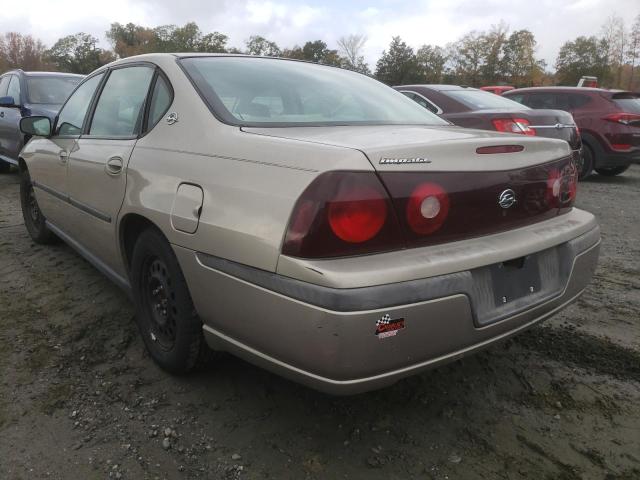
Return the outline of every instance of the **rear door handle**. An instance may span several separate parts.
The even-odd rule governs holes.
[[[0,114],[0,118],[4,118],[4,111],[1,111]]]
[[[122,157],[115,156],[108,159],[106,163],[106,168],[105,166],[106,172],[110,175],[119,175],[122,171],[123,165],[123,161]]]
[[[60,161],[62,164],[66,164],[70,153],[64,150],[61,150],[59,153],[59,157]]]

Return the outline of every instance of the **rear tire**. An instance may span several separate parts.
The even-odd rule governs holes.
[[[46,226],[46,219],[39,208],[32,183],[27,169],[21,173],[20,186],[20,192],[21,208],[25,225],[29,234],[33,241],[39,244],[50,244],[54,243],[58,240],[54,233]]]
[[[582,154],[581,159],[581,165],[577,165],[578,169],[578,176],[579,180],[583,180],[589,177],[593,171],[594,161],[594,154],[592,149],[587,144],[583,144]]]
[[[136,307],[136,321],[146,347],[153,360],[162,368],[172,373],[181,374],[189,372],[201,361],[207,357],[209,352],[203,335],[202,324],[196,312],[185,280],[176,257],[170,245],[161,233],[155,229],[147,229],[141,233],[134,247],[132,258],[131,273],[132,290]]]
[[[7,162],[0,160],[0,174],[6,173],[10,172],[11,168],[11,164]]]
[[[596,172],[601,175],[603,176],[607,176],[609,177],[618,175],[626,171],[629,167],[629,165],[625,166],[596,168]]]

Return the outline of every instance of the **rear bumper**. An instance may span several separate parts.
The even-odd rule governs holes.
[[[489,284],[481,279],[487,271],[482,267],[396,283],[357,288],[334,288],[315,285],[229,262],[174,246],[186,278],[197,309],[204,322],[204,334],[212,348],[227,351],[288,378],[326,392],[337,394],[351,394],[387,386],[402,378],[456,359],[516,333],[554,314],[575,299],[587,285],[596,267],[600,242],[598,227],[589,219],[589,227],[585,233],[586,216],[581,215],[582,223],[574,221],[573,228],[581,234],[542,251],[549,255],[550,266],[557,260],[559,282],[555,287],[535,293],[530,298],[498,307],[488,305],[493,297]],[[404,318],[404,329],[397,331],[397,335],[383,338],[376,335],[376,323],[385,315],[394,320]]]
[[[640,163],[640,148],[635,148],[629,152],[604,152],[600,157],[596,159],[596,167],[599,168],[618,167],[627,166],[633,163]]]

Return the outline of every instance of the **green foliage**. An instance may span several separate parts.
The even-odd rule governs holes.
[[[288,58],[310,61],[311,62],[334,66],[342,66],[343,60],[336,50],[328,49],[327,44],[321,40],[307,41],[303,47],[296,46],[292,49],[287,49],[282,52],[282,56]]]
[[[280,56],[282,52],[276,43],[268,40],[262,36],[256,35],[250,37],[246,44],[246,53],[250,55],[263,56]]]
[[[581,77],[585,75],[597,76],[602,84],[606,82],[609,74],[608,47],[607,41],[593,36],[587,37],[581,36],[572,41],[566,42],[561,48],[558,55],[556,63],[556,73],[557,81],[563,85],[576,85]]]
[[[417,60],[413,49],[409,46],[398,36],[392,38],[388,51],[383,51],[381,58],[377,61],[375,75],[377,79],[389,85],[397,85],[421,82],[423,78],[419,69]]]
[[[58,40],[46,53],[48,60],[54,65],[56,69],[61,71],[75,73],[87,74],[103,65],[115,60],[115,56],[113,52],[101,49],[97,45],[98,39],[88,34],[82,33],[78,33],[64,37]]]

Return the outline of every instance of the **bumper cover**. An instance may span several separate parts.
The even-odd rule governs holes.
[[[487,265],[437,276],[376,286],[344,289],[316,285],[175,247],[197,309],[204,322],[204,334],[212,348],[227,351],[286,377],[320,390],[336,394],[351,394],[391,385],[401,378],[453,360],[514,334],[552,315],[577,298],[589,281],[596,267],[600,243],[598,227],[592,225],[588,230],[569,240],[540,251],[541,278],[551,278],[542,289],[527,297],[498,306],[492,301],[491,282],[487,277]],[[392,337],[380,338],[375,334],[377,321],[387,315],[393,319],[403,318],[405,327]],[[583,232],[585,224],[575,224],[574,229]]]

